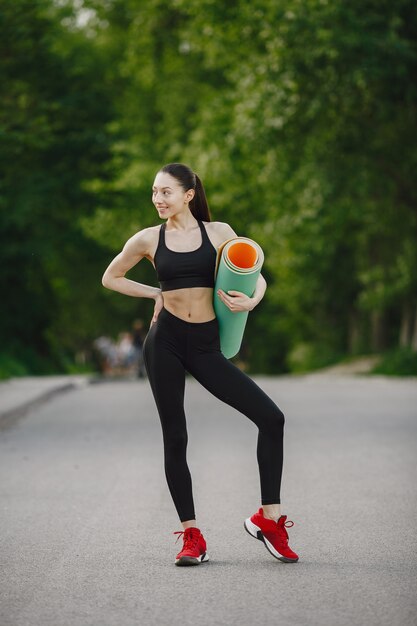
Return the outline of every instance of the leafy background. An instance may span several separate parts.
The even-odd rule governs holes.
[[[0,104],[0,192],[1,274],[0,377],[91,369],[91,344],[95,337],[129,328],[134,318],[150,319],[153,301],[120,296],[101,287],[101,274],[134,231],[159,222],[149,198],[155,172],[167,161],[187,162],[204,180],[213,219],[230,223],[239,234],[256,239],[265,250],[266,297],[248,320],[245,356],[250,371],[274,374],[309,370],[355,355],[375,353],[386,355],[380,367],[390,373],[417,373],[417,205],[416,176],[417,5],[412,1],[231,0],[227,3],[197,0],[0,0],[0,77],[3,92]],[[128,274],[140,282],[157,285],[153,267],[144,260]]]

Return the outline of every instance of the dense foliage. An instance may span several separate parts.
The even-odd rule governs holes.
[[[162,164],[177,160],[189,163],[204,180],[214,220],[228,221],[239,234],[255,238],[266,251],[267,296],[248,320],[245,351],[252,371],[274,373],[320,366],[346,355],[400,348],[408,354],[417,351],[417,191],[414,183],[417,160],[416,130],[417,6],[410,1],[337,0],[232,0],[226,3],[196,0],[0,0],[1,56],[0,151],[1,169],[0,206],[2,315],[0,373],[69,371],[77,354],[88,352],[94,337],[128,328],[134,316],[149,319],[153,304],[103,290],[100,274],[128,237],[141,228],[159,222],[149,198],[154,174]],[[144,260],[128,275],[142,282],[157,285],[152,266]]]

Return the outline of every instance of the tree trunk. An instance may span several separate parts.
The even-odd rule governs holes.
[[[409,302],[403,303],[402,312],[400,329],[399,338],[399,346],[403,348],[409,347],[412,339],[413,321],[412,308]]]
[[[355,354],[359,352],[360,346],[360,318],[356,309],[351,308],[349,312],[348,323],[348,350],[349,354]]]
[[[411,338],[411,349],[415,352],[417,352],[417,306],[416,306],[414,318],[414,327]]]
[[[382,311],[378,310],[371,311],[371,350],[374,352],[378,352],[385,349],[386,345],[386,336],[385,321],[384,316]]]

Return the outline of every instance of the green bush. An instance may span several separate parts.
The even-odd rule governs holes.
[[[302,373],[322,368],[337,363],[342,357],[342,355],[334,351],[331,347],[327,347],[311,343],[297,343],[290,351],[287,356],[287,362],[288,368],[291,373]]]
[[[417,353],[408,348],[403,348],[390,351],[384,354],[381,360],[370,373],[374,374],[379,374],[395,376],[417,376]]]
[[[24,376],[28,374],[27,368],[19,361],[9,355],[5,354],[0,354],[0,380],[9,379],[7,378],[18,376]]]

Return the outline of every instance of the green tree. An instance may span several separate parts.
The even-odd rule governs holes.
[[[112,120],[112,105],[105,85],[100,80],[102,61],[84,34],[64,26],[74,16],[71,7],[59,7],[46,0],[19,0],[13,3],[1,1],[1,80],[4,90],[0,111],[1,144],[0,155],[2,176],[0,201],[1,221],[1,289],[5,302],[0,332],[3,355],[25,362],[28,371],[41,372],[61,369],[92,333],[100,316],[100,300],[105,301],[97,289],[91,289],[99,279],[99,272],[106,256],[104,248],[83,236],[78,220],[95,209],[97,197],[87,190],[87,183],[97,177],[112,176],[108,167],[110,138],[105,126]]]
[[[152,304],[104,291],[99,283],[102,270],[131,234],[158,221],[149,196],[154,174],[164,162],[187,161],[204,180],[214,219],[229,222],[239,234],[256,238],[267,254],[264,272],[269,286],[266,299],[249,319],[246,336],[251,370],[277,373],[289,367],[318,366],[346,354],[403,346],[417,350],[416,193],[413,183],[416,160],[416,6],[408,0],[351,2],[315,0],[235,0],[223,4],[204,0],[86,0],[82,3],[22,0],[11,5],[3,1],[2,83],[9,85],[1,110],[3,182],[1,194],[4,282],[14,294],[3,329],[5,346],[33,346],[33,353],[59,362],[85,345],[97,333],[114,332],[135,315],[148,316]],[[142,262],[131,273],[141,282],[157,284],[151,264]],[[23,313],[31,301],[30,319]]]

